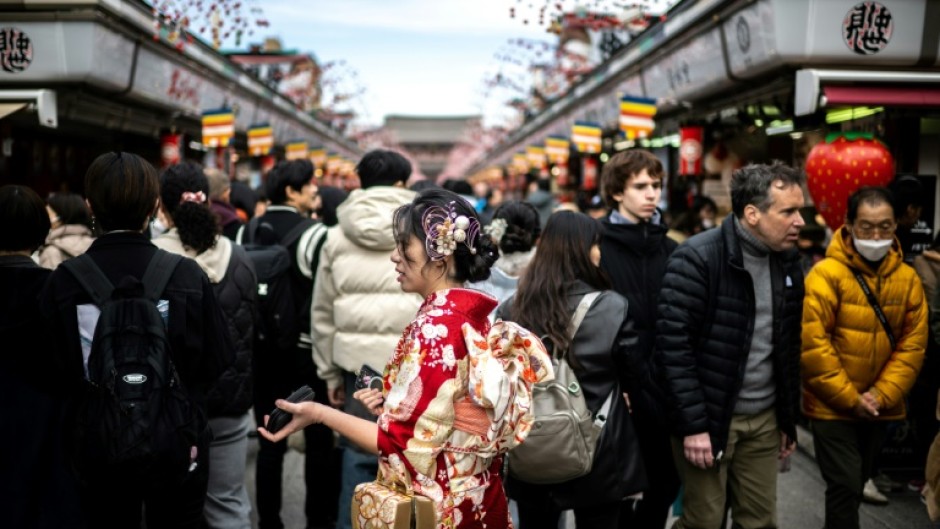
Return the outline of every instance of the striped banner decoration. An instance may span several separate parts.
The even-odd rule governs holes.
[[[314,165],[316,169],[324,169],[326,164],[327,158],[327,150],[320,148],[315,148],[310,151],[309,156],[310,161]]]
[[[273,128],[268,124],[259,124],[250,126],[247,134],[248,140],[248,150],[250,156],[264,156],[269,154],[274,145]]]
[[[545,151],[551,164],[562,165],[568,162],[570,143],[567,138],[549,136],[545,141]]]
[[[540,168],[544,166],[546,161],[545,149],[541,146],[526,146],[526,155],[530,166],[534,168]]]
[[[571,141],[574,142],[578,151],[584,153],[600,153],[602,142],[601,138],[602,134],[602,130],[600,126],[592,123],[576,122],[572,129]]]
[[[327,170],[330,174],[334,174],[339,172],[343,164],[344,160],[341,155],[331,155],[327,157],[326,166]]]
[[[623,96],[620,103],[620,127],[627,139],[631,140],[639,138],[646,138],[651,134],[655,127],[655,123],[653,119],[657,111],[655,99],[651,99],[631,96]]]
[[[235,116],[231,109],[222,108],[214,110],[204,111],[202,115],[202,145],[209,147],[228,147],[230,140],[234,137],[235,131]]]
[[[299,160],[308,158],[308,145],[306,141],[296,141],[288,143],[285,147],[285,160]]]

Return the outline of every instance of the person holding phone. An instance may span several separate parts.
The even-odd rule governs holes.
[[[259,427],[262,436],[275,442],[312,423],[323,423],[379,459],[378,481],[431,499],[435,505],[438,525],[460,529],[472,527],[505,528],[512,526],[500,473],[504,453],[526,434],[532,418],[526,412],[530,403],[532,384],[549,376],[552,369],[539,339],[519,328],[517,339],[498,340],[507,352],[502,356],[491,347],[489,315],[497,300],[478,291],[461,288],[465,282],[486,279],[499,252],[490,238],[481,232],[478,216],[469,204],[454,193],[440,189],[428,189],[394,213],[393,225],[397,244],[390,256],[402,291],[420,294],[424,300],[414,319],[406,327],[384,370],[382,392],[369,388],[356,391],[353,396],[379,417],[376,423],[315,402],[292,403],[278,399],[277,407],[294,415],[285,428],[275,433]],[[500,369],[481,369],[482,364]]]

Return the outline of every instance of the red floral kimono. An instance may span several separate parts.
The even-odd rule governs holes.
[[[500,529],[512,527],[500,473],[503,454],[525,438],[532,423],[530,408],[532,383],[552,377],[550,361],[541,342],[527,331],[513,324],[498,322],[491,328],[487,316],[497,304],[495,299],[474,290],[450,289],[431,294],[420,308],[415,319],[406,329],[386,369],[384,410],[378,419],[379,480],[388,484],[397,484],[432,500],[436,506],[438,528],[477,528]]]

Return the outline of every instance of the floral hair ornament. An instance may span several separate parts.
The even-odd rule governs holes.
[[[498,218],[491,221],[491,223],[483,229],[484,233],[490,236],[494,241],[498,245],[505,234],[508,226],[508,224],[506,220],[502,218]]]
[[[185,202],[203,203],[206,202],[206,195],[201,191],[196,192],[183,192],[181,196],[180,202],[181,204]]]
[[[459,244],[463,244],[470,250],[471,254],[476,254],[476,249],[472,243],[478,236],[480,231],[480,225],[476,219],[462,215],[458,215],[454,207],[455,202],[451,201],[446,208],[438,206],[429,207],[422,216],[422,224],[426,234],[425,247],[430,259],[436,261],[442,260],[453,254]]]

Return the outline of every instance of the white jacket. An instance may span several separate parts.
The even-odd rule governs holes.
[[[313,341],[313,356],[320,376],[331,390],[343,384],[343,371],[356,372],[364,363],[382,372],[404,329],[414,317],[422,301],[417,294],[402,292],[390,257],[395,244],[392,226],[393,213],[399,207],[412,201],[416,193],[402,188],[378,186],[367,189],[353,191],[337,210],[339,224],[330,228],[321,253],[315,283],[311,314]]]

